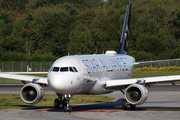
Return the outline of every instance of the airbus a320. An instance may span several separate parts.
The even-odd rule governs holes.
[[[133,72],[133,69],[135,65],[151,63],[178,60],[176,59],[164,60],[141,62],[135,62],[135,59],[131,56],[127,55],[128,41],[129,36],[130,32],[130,21],[131,5],[130,1],[127,6],[124,22],[120,43],[118,51],[108,51],[104,54],[82,55],[77,55],[67,56],[57,59],[53,64],[48,73],[47,78],[34,76],[0,73],[0,77],[5,78],[9,78],[23,81],[23,83],[26,81],[30,81],[30,83],[24,85],[20,91],[20,95],[23,101],[28,104],[36,104],[41,101],[44,95],[44,91],[42,85],[47,85],[57,94],[58,98],[54,100],[54,108],[58,109],[61,104],[63,107],[64,111],[71,111],[72,109],[70,105],[70,99],[72,95],[79,94],[105,94],[115,92],[113,91],[118,90],[125,94],[125,98],[122,102],[122,109],[126,110],[129,105],[131,109],[135,109],[136,105],[142,104],[147,100],[148,96],[148,91],[146,86],[160,82],[169,82],[174,83],[174,81],[180,80],[180,75],[168,76],[154,77],[140,78],[130,79]]]

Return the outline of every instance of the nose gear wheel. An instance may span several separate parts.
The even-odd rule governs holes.
[[[72,107],[68,104],[70,104],[69,101],[70,103],[70,98],[69,97],[65,99],[64,99],[62,104],[63,106],[64,112],[68,112],[67,111],[71,112],[72,111]]]
[[[62,95],[57,95],[59,96],[59,100],[57,97],[54,101],[54,107],[55,109],[59,109],[60,105],[62,105],[64,112],[68,112],[67,111],[71,112],[72,110],[72,108],[70,104],[70,97],[65,97],[67,98],[64,97],[63,101],[62,99]]]

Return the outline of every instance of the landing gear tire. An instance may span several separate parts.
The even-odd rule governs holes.
[[[122,102],[122,108],[123,110],[127,110],[128,105],[128,101],[127,103],[126,99],[123,99]]]
[[[64,112],[67,112],[67,105],[65,105],[63,106]]]
[[[136,106],[131,104],[130,105],[131,110],[135,110]]]
[[[64,111],[65,112],[69,111],[70,113],[72,110],[71,104],[70,106],[69,103],[70,99],[68,98],[66,99],[64,99],[62,103]]]
[[[57,109],[58,109],[60,105],[60,101],[57,97],[54,101],[54,108]]]
[[[72,110],[72,107],[70,105],[69,107],[69,112],[73,111]]]

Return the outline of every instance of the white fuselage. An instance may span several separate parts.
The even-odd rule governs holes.
[[[133,70],[133,64],[136,60],[132,57],[127,55],[115,54],[101,54],[97,55],[83,55],[67,56],[60,58],[54,62],[48,74],[48,83],[51,89],[58,94],[62,95],[71,94],[71,95],[76,94],[101,94],[113,92],[113,89],[105,89],[104,85],[105,85],[106,80],[117,79],[123,79],[130,78],[132,74]]]

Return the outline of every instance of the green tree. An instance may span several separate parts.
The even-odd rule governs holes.
[[[93,44],[91,40],[91,32],[86,26],[82,24],[78,24],[70,33],[69,38],[70,40],[67,47],[68,52],[70,52],[70,54],[87,54],[92,52],[91,49],[92,51]]]
[[[4,39],[3,46],[6,51],[10,53],[11,52],[16,51],[14,52],[25,53],[25,43],[23,39],[21,38],[16,37],[12,36],[6,36],[8,37],[4,37]]]
[[[94,52],[97,53],[98,53],[98,48],[99,42],[101,38],[101,32],[99,28],[100,22],[96,16],[95,19],[94,17],[91,23],[91,27],[90,25],[91,29],[91,37],[93,44],[94,47],[92,47],[96,50],[92,50],[93,54]]]
[[[144,34],[145,30],[145,18],[143,17],[139,17],[137,23],[136,22],[135,28],[133,34],[135,37],[136,38],[137,38]]]
[[[38,0],[29,0],[29,2],[30,3],[26,4],[26,9],[29,13],[31,10],[35,10],[37,8],[36,4]]]
[[[22,0],[0,0],[0,57],[4,54],[9,55],[19,53],[24,54],[27,58],[26,60],[34,59],[39,55],[43,54],[42,58],[48,60],[51,55],[60,57],[65,55],[69,52],[73,54],[102,53],[102,51],[111,50],[117,50],[119,46],[119,41],[122,30],[127,4],[127,0],[108,0],[107,2],[103,2],[100,0],[76,0]],[[171,1],[167,0],[146,1],[142,0],[135,0],[132,5],[131,23],[129,45],[131,46],[130,51],[135,51],[135,58],[144,60],[152,58],[147,56],[153,56],[153,59],[163,59],[170,58],[174,51],[180,44],[180,14],[179,7],[180,3],[175,0]],[[49,53],[46,57],[45,53]]]
[[[0,19],[3,19],[6,24],[10,23],[11,21],[12,23],[12,20],[7,10],[0,10]]]
[[[0,33],[2,36],[0,37],[4,37],[10,35],[12,31],[13,25],[12,20],[10,16],[6,10],[1,10],[0,13]]]
[[[16,11],[24,12],[25,8],[25,6],[28,2],[30,0],[1,0],[0,3],[0,7],[4,9]]]
[[[147,61],[154,60],[156,58],[155,55],[149,52],[141,51],[130,51],[129,54],[134,57],[137,61]]]
[[[15,36],[20,36],[24,28],[24,25],[25,23],[23,18],[19,18],[19,20],[18,18],[14,24],[12,31],[12,35]]]
[[[39,33],[43,34],[44,33],[45,25],[45,21],[43,17],[37,15],[33,21],[34,27],[37,31]]]
[[[147,28],[146,29],[147,33],[151,35],[156,34],[157,30],[157,25],[154,19],[149,19],[147,23]]]
[[[91,23],[91,27],[90,25],[91,29],[95,28],[99,28],[100,22],[97,17],[94,17]]]
[[[75,16],[73,15],[78,15],[79,11],[78,13],[76,6],[75,8],[74,4],[68,3],[67,2],[63,4],[65,9],[68,11],[70,15]]]
[[[5,52],[1,55],[0,60],[1,61],[27,61],[26,55],[25,54],[14,51],[12,52],[8,53],[10,52]]]
[[[172,50],[179,46],[179,42],[177,41],[176,40],[170,33],[170,32],[165,29],[161,28],[159,28],[158,33],[157,33],[160,39],[161,38],[165,44],[167,48]]]
[[[36,48],[34,49],[39,49],[43,50],[42,49],[44,50],[48,48],[50,46],[47,46],[48,42],[50,41],[45,39],[47,38],[44,37],[44,33],[46,32],[45,29],[46,26],[44,18],[38,15],[33,19],[32,23],[33,27],[33,28],[32,32],[36,34],[33,35],[34,39],[32,39],[32,46]]]
[[[6,25],[3,19],[1,19],[0,22],[0,37],[3,37],[5,33],[6,27]]]
[[[153,18],[158,24],[164,25],[163,20],[164,22],[164,18],[166,15],[165,9],[163,5],[159,4],[155,4],[157,3],[153,4],[153,5],[149,7],[149,18]]]
[[[60,57],[64,56],[68,54],[67,51],[67,45],[68,41],[69,41],[66,33],[61,31],[58,31],[55,35],[53,40],[54,42],[52,49],[53,55],[55,55],[59,57]]]
[[[177,47],[176,49],[172,51],[172,57],[173,59],[180,58],[180,47]]]
[[[53,56],[51,52],[46,52],[42,50],[36,50],[32,56],[31,59],[31,61],[37,61],[35,62],[44,61],[54,61],[58,58],[55,56]]]
[[[145,35],[140,38],[138,40],[136,44],[137,47],[136,48],[137,51],[141,51],[150,52],[156,55],[161,52],[165,50],[165,45],[163,41],[161,41],[163,40],[154,35]]]

